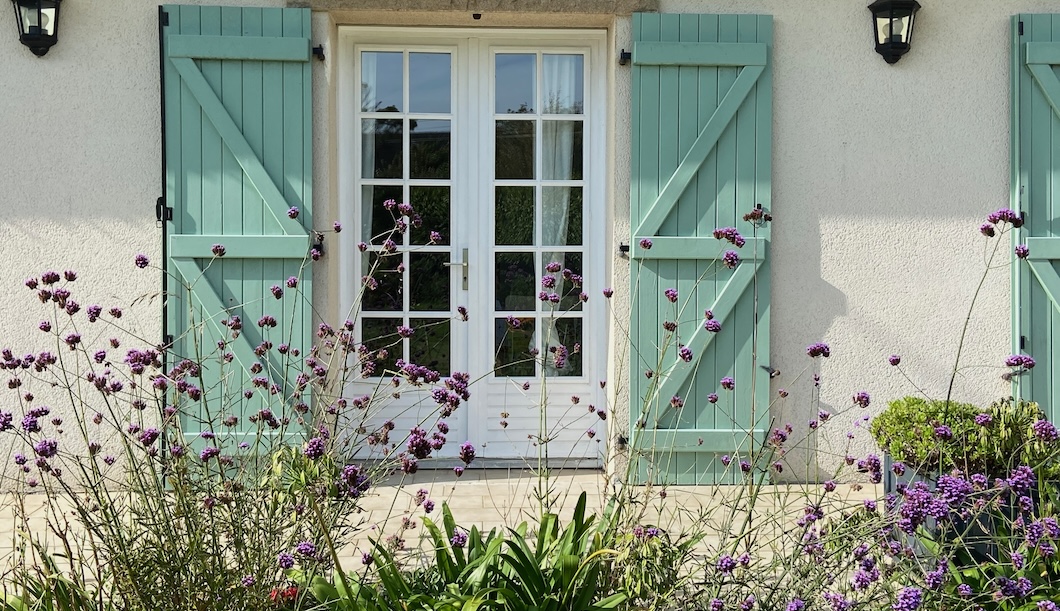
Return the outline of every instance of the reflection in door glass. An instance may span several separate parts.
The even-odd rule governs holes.
[[[434,120],[410,119],[409,126],[410,151],[409,152],[410,178],[417,179],[433,178],[438,179],[449,179],[450,173],[451,128],[449,120]]]
[[[402,273],[398,269],[402,260],[401,256],[385,256],[381,257],[376,253],[370,252],[364,254],[362,260],[362,277],[366,286],[362,300],[362,308],[366,311],[402,311],[403,307],[402,295],[403,291]]]
[[[402,158],[403,146],[402,137],[403,119],[367,119],[362,121],[362,178],[401,178],[403,170]]]
[[[533,179],[535,174],[534,168],[535,154],[535,122],[524,120],[505,120],[495,122],[496,133],[495,138],[495,178],[500,179]]]
[[[495,375],[504,376],[536,376],[535,360],[533,353],[535,342],[534,334],[535,328],[535,317],[526,317],[510,316],[506,318],[495,318],[496,351],[495,358]]]
[[[409,256],[410,261],[408,277],[410,288],[409,306],[411,310],[422,311],[448,311],[450,307],[450,275],[449,268],[445,265],[449,260],[449,254],[440,252],[411,252]]]
[[[403,54],[399,52],[361,52],[361,110],[367,112],[401,112],[403,107],[402,101],[403,69]]]
[[[570,317],[543,319],[543,341],[547,347],[544,363],[546,376],[582,376],[582,355],[581,351],[582,337],[582,319]]]
[[[367,369],[372,372],[368,375],[383,376],[388,371],[396,371],[396,360],[402,357],[401,338],[396,329],[402,324],[402,318],[364,318],[362,324],[363,342],[373,354],[367,365]],[[367,364],[362,364],[363,369]]]
[[[362,237],[363,241],[378,245],[388,238],[395,225],[395,219],[393,213],[384,206],[387,200],[402,201],[402,186],[389,186],[367,185],[362,188],[361,214],[362,218]]]
[[[410,327],[415,330],[409,340],[409,360],[414,363],[438,371],[444,375],[452,370],[450,362],[450,319],[410,319]]]
[[[500,53],[495,56],[495,113],[500,114],[521,114],[534,112],[536,89],[536,54],[520,54]]]
[[[450,113],[451,83],[450,67],[451,57],[449,53],[418,53],[414,52],[409,54],[409,110],[413,113]]]
[[[496,300],[495,309],[499,311],[534,311],[537,295],[537,279],[535,273],[534,253],[496,253],[496,275],[495,290]]]
[[[414,245],[425,245],[432,241],[432,232],[438,233],[432,243],[439,245],[446,245],[450,243],[451,230],[450,225],[450,189],[446,186],[415,186],[410,188],[410,197],[411,203],[416,211],[420,216],[422,221],[419,226],[414,224],[410,230],[410,243]]]
[[[497,186],[495,190],[495,215],[494,219],[495,235],[495,245],[532,245],[534,241],[534,218],[535,214],[534,193],[534,187],[505,187]]]

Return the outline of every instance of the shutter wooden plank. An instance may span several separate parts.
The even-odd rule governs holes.
[[[633,48],[633,61],[645,65],[674,66],[698,66],[705,65],[728,66],[764,66],[766,62],[767,50],[765,45],[757,44],[670,43],[650,42],[635,42]]]
[[[1032,64],[1056,65],[1060,64],[1060,44],[1056,43],[1051,43],[1033,42],[1024,44],[1025,50],[1025,64]]]
[[[738,432],[731,429],[708,429],[686,428],[688,429],[651,431],[637,441],[637,449],[650,450],[654,447],[666,447],[676,453],[686,454],[691,453],[702,454],[706,448],[720,449],[724,453],[738,454],[749,451],[753,442],[760,447],[765,440],[764,431],[758,431],[753,435]]]
[[[212,258],[211,250],[214,244],[222,244],[225,248],[225,254],[222,260],[231,260],[244,258],[277,259],[287,258],[302,259],[307,255],[309,248],[309,236],[276,236],[227,234],[228,235],[174,235],[169,238],[170,252],[172,256],[179,257]]]
[[[227,36],[177,36],[170,37],[170,47],[169,56],[175,58],[179,57],[196,59],[203,58],[222,60],[288,61],[297,62],[308,61],[310,53],[309,39],[293,39],[289,38],[250,36],[235,40]]]

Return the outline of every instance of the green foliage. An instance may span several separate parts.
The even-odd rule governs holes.
[[[918,397],[905,397],[890,402],[887,409],[872,421],[871,431],[878,445],[896,461],[900,461],[910,468],[923,473],[949,469],[956,465],[981,468],[993,458],[974,450],[973,439],[978,435],[974,417],[983,411],[972,404],[925,399]],[[953,434],[950,441],[942,441],[936,435],[934,429],[939,426],[948,426]]]
[[[1036,403],[1008,398],[1001,399],[985,409],[966,403],[927,400],[919,397],[905,397],[890,402],[887,409],[872,421],[871,431],[876,441],[892,458],[921,473],[959,471],[965,473],[1003,474],[1019,464],[1039,464],[1049,450],[1034,438],[1033,423],[1046,417]],[[953,435],[948,439],[942,439],[934,433],[937,426],[947,426]],[[977,424],[975,418],[981,414],[989,416],[989,424]]]
[[[594,526],[595,516],[586,514],[586,495],[582,492],[570,522],[562,529],[557,514],[543,513],[534,535],[526,522],[504,534],[496,528],[485,534],[473,527],[467,532],[458,527],[448,507],[443,505],[441,527],[425,517],[423,523],[433,547],[433,557],[426,567],[404,570],[390,550],[377,542],[373,554],[377,567],[374,581],[365,575],[350,574],[340,577],[334,584],[319,576],[310,578],[299,572],[292,577],[307,586],[317,601],[336,611],[380,611],[394,609],[413,611],[472,611],[476,609],[501,609],[513,611],[566,611],[572,609],[595,611],[618,608],[628,597],[622,592],[605,595],[608,588],[604,560],[616,556],[616,551],[602,547],[603,536]],[[453,546],[454,536],[467,534],[466,544]]]

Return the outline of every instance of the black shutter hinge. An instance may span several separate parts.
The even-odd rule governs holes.
[[[171,349],[174,343],[175,339],[172,334],[168,334],[163,337],[163,343],[160,348],[164,351]]]
[[[323,61],[325,60],[325,54],[324,45],[322,44],[312,48],[312,53],[318,60]]]
[[[1026,348],[1026,336],[1021,335],[1019,339],[1019,344],[1020,350],[1025,350]]]
[[[623,48],[620,52],[619,57],[619,65],[623,66],[628,64],[631,60],[632,56],[631,52],[627,51]]]
[[[1024,36],[1024,22],[1019,20],[1018,25],[1018,34],[1022,36],[1023,34]]]
[[[173,220],[173,208],[165,205],[165,197],[159,197],[156,201],[156,221],[160,223]]]
[[[160,25],[164,27],[169,26],[169,14],[159,6],[159,15]]]

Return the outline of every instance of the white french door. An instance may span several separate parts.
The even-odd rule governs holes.
[[[606,222],[603,192],[603,33],[594,31],[470,31],[348,28],[342,32],[344,44],[340,108],[341,207],[360,245],[344,252],[345,305],[351,307],[363,281],[370,284],[361,301],[358,334],[377,358],[349,392],[385,385],[404,361],[426,366],[447,376],[454,371],[469,372],[471,398],[447,418],[447,443],[436,456],[454,456],[463,440],[472,441],[482,459],[536,459],[545,448],[551,462],[599,460],[607,422],[601,418],[606,347],[603,299]],[[378,406],[371,428],[390,419],[399,438],[415,426],[432,427],[438,406],[427,393],[404,393]],[[406,231],[392,232],[395,223],[409,225]],[[406,201],[415,213],[399,208]]]

